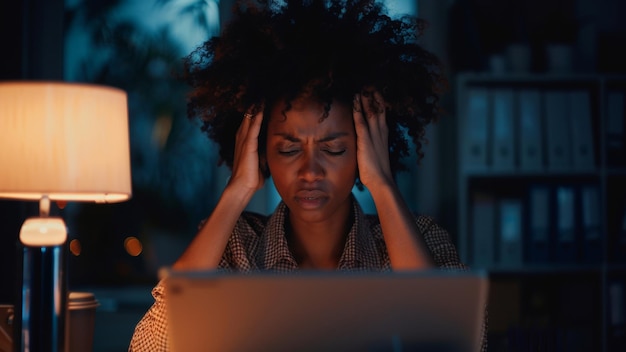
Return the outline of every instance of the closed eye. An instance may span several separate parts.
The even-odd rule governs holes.
[[[286,150],[284,151],[280,150],[277,152],[281,155],[288,156],[296,155],[295,154],[299,152],[299,150]]]
[[[346,152],[345,148],[344,150],[337,151],[327,150],[323,150],[329,155],[334,156],[338,156],[342,155]]]

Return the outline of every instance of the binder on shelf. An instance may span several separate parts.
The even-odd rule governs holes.
[[[499,262],[499,266],[503,268],[518,268],[522,266],[523,262],[523,240],[522,235],[523,229],[522,214],[522,200],[513,198],[505,198],[500,200],[499,205]]]
[[[489,286],[490,292],[497,293],[489,295],[489,310],[498,313],[488,317],[489,329],[489,333],[493,333],[505,334],[509,332],[513,326],[519,326],[524,312],[522,305],[524,294],[523,296],[522,284],[521,280],[491,280]]]
[[[463,143],[463,157],[464,165],[467,170],[485,170],[488,165],[488,143],[490,119],[489,118],[489,92],[487,88],[473,87],[467,88],[466,105],[466,110],[467,114],[464,123],[464,130],[462,133],[462,137],[465,143]]]
[[[619,213],[620,217],[618,224],[616,236],[614,249],[615,261],[621,263],[626,263],[626,206],[622,205],[622,208]]]
[[[571,263],[575,262],[578,256],[578,244],[576,232],[575,194],[575,190],[573,186],[566,186],[562,185],[556,187],[556,231],[555,258],[558,263]]]
[[[541,102],[541,94],[539,90],[525,89],[518,92],[518,103],[519,125],[519,163],[521,171],[539,171],[543,170],[544,161],[543,152],[543,134]]]
[[[494,266],[495,258],[495,223],[496,205],[495,196],[488,194],[478,193],[473,196],[471,208],[472,234],[472,267],[476,269],[489,269]]]
[[[566,171],[571,169],[571,143],[570,120],[568,116],[568,108],[569,100],[567,91],[562,91],[553,90],[544,92],[545,102],[546,138],[546,148],[547,164],[549,169],[559,171]]]
[[[626,116],[625,114],[624,99],[625,92],[614,90],[608,92],[607,99],[607,114],[606,137],[607,160],[610,165],[615,166],[619,165],[623,166],[626,158],[625,133],[624,128]]]
[[[534,185],[529,187],[528,198],[526,203],[527,207],[528,227],[528,234],[526,244],[526,257],[529,263],[546,263],[550,261],[550,221],[551,217],[550,206],[550,196],[551,190],[549,186],[539,185]]]
[[[601,220],[600,215],[601,213],[600,190],[598,185],[583,185],[580,190],[581,219],[582,225],[582,256],[584,261],[592,263],[599,263],[602,258],[602,249]]]
[[[597,298],[597,288],[582,280],[564,280],[559,283],[556,294],[557,300],[554,301],[555,311],[554,316],[561,321],[565,321],[569,323],[564,327],[558,329],[556,348],[547,350],[554,351],[595,351],[597,348],[593,341],[593,332],[595,328],[592,322],[598,316],[597,312],[604,309],[602,301]]]
[[[589,90],[574,90],[569,93],[569,114],[571,118],[572,154],[572,164],[575,169],[581,171],[592,171],[595,166],[595,154],[593,136],[593,130],[592,115]]]
[[[610,350],[622,350],[626,345],[626,292],[624,280],[618,280],[614,279],[609,283],[608,292],[608,307],[609,335],[608,337]]]
[[[514,97],[514,93],[512,89],[494,88],[491,92],[492,119],[491,152],[491,166],[493,170],[504,171],[513,171],[515,167],[515,132]]]

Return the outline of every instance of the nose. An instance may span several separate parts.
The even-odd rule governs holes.
[[[300,163],[298,170],[298,175],[300,179],[308,182],[312,182],[320,179],[324,177],[325,171],[322,162],[319,157],[321,157],[317,151],[306,151],[302,156],[298,162]]]

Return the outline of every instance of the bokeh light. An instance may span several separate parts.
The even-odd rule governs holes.
[[[82,248],[80,241],[77,239],[72,239],[70,242],[69,247],[70,251],[74,256],[78,256],[81,254]]]
[[[135,237],[131,236],[132,237],[127,237],[124,242],[124,247],[127,253],[132,256],[137,256],[141,254],[143,247],[141,241]]]

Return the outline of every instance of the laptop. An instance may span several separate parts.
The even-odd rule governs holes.
[[[251,274],[229,274],[215,271],[201,272],[168,271],[165,278],[169,342],[172,351],[226,351],[230,352],[269,351],[370,351],[374,352],[441,351],[467,352],[480,350],[482,327],[488,291],[488,276],[482,271],[454,272],[437,270],[422,272],[363,273],[359,272],[301,272],[290,274],[255,273]]]

